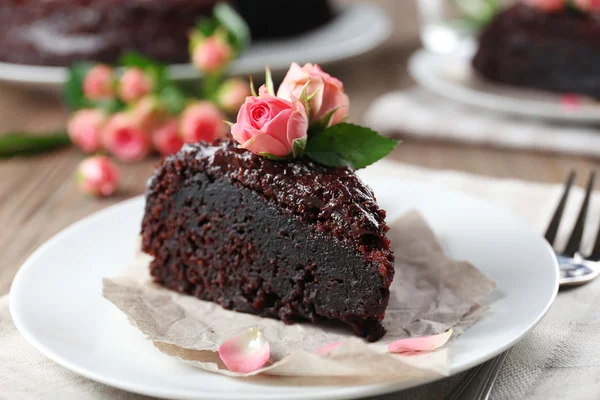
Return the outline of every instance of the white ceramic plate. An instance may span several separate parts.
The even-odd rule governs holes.
[[[344,10],[330,23],[308,33],[287,39],[260,41],[252,44],[232,65],[232,74],[243,74],[264,72],[265,65],[269,64],[273,71],[286,70],[293,61],[303,64],[308,62],[324,64],[345,59],[363,53],[381,44],[391,34],[391,24],[387,15],[377,6],[369,4],[362,4],[350,7]],[[65,82],[67,75],[67,68],[22,65],[5,63],[0,63],[0,80],[22,85],[52,89],[58,87]],[[177,80],[187,80],[199,78],[198,72],[189,64],[169,66],[170,76]]]
[[[129,391],[160,397],[188,399],[324,399],[353,398],[395,391],[403,388],[394,383],[347,387],[341,386],[296,386],[267,379],[250,382],[201,371],[162,354],[133,327],[127,321],[125,316],[101,296],[101,281],[103,277],[115,275],[133,259],[145,200],[138,197],[93,215],[71,226],[42,246],[27,260],[15,278],[10,295],[11,314],[18,329],[28,341],[55,362],[88,378]],[[456,258],[469,260],[498,283],[498,289],[488,301],[490,308],[483,318],[456,340],[451,349],[451,372],[457,373],[484,361],[513,345],[543,317],[556,295],[558,284],[558,269],[554,254],[542,237],[516,218],[492,205],[459,193],[443,191],[431,186],[386,178],[365,176],[391,219],[410,209],[418,208],[426,217],[449,253]]]
[[[565,107],[561,102],[561,95],[554,93],[491,83],[476,76],[470,64],[471,56],[461,57],[435,54],[424,50],[419,50],[410,57],[409,64],[409,71],[414,80],[421,86],[434,93],[465,104],[524,117],[568,122],[589,123],[600,123],[600,105],[592,101],[584,102],[577,107]]]

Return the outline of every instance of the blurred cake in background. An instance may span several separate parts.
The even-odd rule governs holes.
[[[481,76],[489,80],[505,84],[566,93],[577,93],[600,99],[600,17],[589,11],[583,11],[565,2],[563,6],[555,1],[557,9],[543,9],[522,3],[511,7],[500,13],[484,30],[480,38],[479,48],[473,60],[473,67]]]
[[[61,66],[70,65],[73,61],[88,60],[103,62],[115,62],[120,55],[129,50],[134,50],[161,61],[171,63],[183,63],[188,61],[188,32],[198,17],[210,15],[217,0],[1,0],[0,5],[0,61],[18,64]],[[298,34],[320,26],[334,18],[327,0],[282,1],[278,0],[231,0],[230,4],[237,7],[250,26],[254,38],[271,38]]]
[[[233,4],[236,4],[242,16],[247,22],[251,30],[253,39],[284,37],[289,36],[296,35],[316,28],[327,23],[333,19],[334,15],[332,8],[327,0],[236,0]]]

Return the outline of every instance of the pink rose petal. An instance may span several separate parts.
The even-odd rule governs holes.
[[[230,371],[245,373],[253,372],[261,368],[270,359],[270,347],[261,331],[257,328],[251,328],[239,335],[225,341],[219,348],[219,355],[222,360]]]
[[[335,342],[330,344],[329,344],[322,347],[316,350],[315,351],[316,354],[322,356],[326,355],[327,354],[333,350],[338,347],[343,343],[341,342]]]
[[[451,329],[443,333],[435,335],[402,339],[390,343],[388,347],[388,352],[396,353],[434,350],[444,345],[448,341],[452,334],[453,330]]]

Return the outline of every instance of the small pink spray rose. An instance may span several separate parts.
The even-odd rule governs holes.
[[[82,191],[88,194],[96,196],[111,196],[117,189],[120,177],[120,172],[113,162],[106,156],[94,156],[86,159],[79,165],[77,172],[77,181]]]
[[[318,65],[312,64],[306,64],[302,67],[293,62],[277,92],[277,96],[289,100],[293,98],[300,98],[303,90],[305,90],[310,100],[309,104],[310,108],[310,123],[314,124],[330,117],[327,126],[334,125],[341,122],[347,117],[349,109],[349,98],[344,92],[343,83],[339,80],[323,71]]]
[[[136,101],[145,96],[152,91],[154,84],[151,78],[145,74],[143,70],[139,68],[128,68],[121,77],[119,83],[119,94],[122,100],[126,102],[131,102]]]
[[[97,109],[83,109],[74,113],[69,120],[67,126],[67,132],[72,142],[79,147],[86,153],[93,153],[97,151],[101,148],[101,141],[102,131],[107,119],[104,111]]]
[[[87,72],[83,82],[83,92],[86,97],[91,100],[98,100],[109,97],[114,95],[115,92],[113,82],[113,69],[106,65],[101,64],[93,67]]]
[[[245,101],[246,97],[250,95],[250,90],[248,85],[244,80],[233,78],[227,80],[222,84],[217,93],[217,102],[221,108],[229,114],[236,114]]]
[[[152,142],[155,148],[161,155],[166,156],[174,154],[180,150],[184,143],[182,138],[179,133],[179,123],[177,119],[171,119],[155,130],[152,134]]]
[[[231,133],[240,146],[256,154],[279,158],[286,158],[292,156],[298,156],[302,154],[306,145],[308,126],[308,120],[306,110],[303,104],[296,99],[289,101],[261,91],[263,95],[256,97],[247,97],[238,114],[237,121],[231,128]]]
[[[214,73],[219,72],[224,69],[226,65],[230,62],[233,57],[233,50],[228,42],[223,38],[217,35],[213,35],[201,40],[194,48],[192,54],[192,63],[200,70],[207,73]]]
[[[193,143],[202,141],[211,142],[226,135],[226,127],[223,121],[224,117],[223,113],[212,103],[207,101],[197,101],[187,106],[181,115],[180,120],[180,127],[179,129],[185,143]]]
[[[109,120],[102,133],[102,139],[104,147],[122,161],[137,161],[142,159],[150,152],[150,140],[148,132],[141,128],[131,113],[120,112],[113,115]]]

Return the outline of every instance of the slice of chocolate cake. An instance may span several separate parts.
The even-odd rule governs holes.
[[[232,140],[227,139],[213,145],[201,143],[185,146],[179,153],[164,160],[149,183],[142,229],[144,251],[154,257],[150,267],[154,281],[171,289],[215,302],[228,309],[280,319],[285,322],[331,320],[340,321],[351,326],[357,334],[371,341],[379,339],[384,333],[382,322],[388,302],[390,285],[394,276],[393,253],[386,235],[385,212],[378,207],[372,191],[348,168],[327,168],[303,158],[289,162],[273,161],[239,148]]]
[[[524,4],[518,4],[499,14],[484,30],[480,38],[479,49],[473,60],[474,69],[483,77],[496,82],[513,85],[559,92],[578,93],[600,99],[600,71],[597,66],[600,62],[600,18],[596,15],[579,11],[573,8],[567,8],[557,11],[543,11]]]

